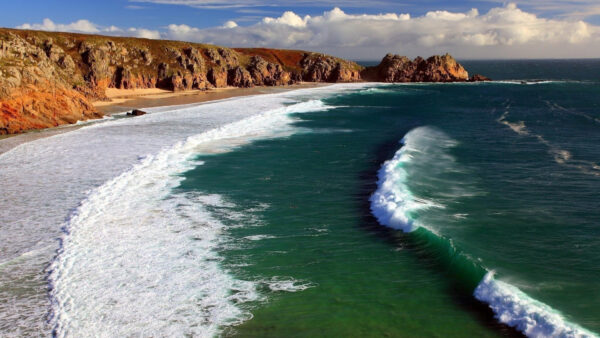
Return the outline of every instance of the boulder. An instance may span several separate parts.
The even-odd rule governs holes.
[[[147,114],[146,112],[138,109],[135,109],[125,115],[130,116],[141,116]]]

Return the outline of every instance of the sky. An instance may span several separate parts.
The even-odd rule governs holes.
[[[516,0],[508,2],[492,0],[372,0],[288,0],[276,1],[254,0],[105,0],[98,1],[47,0],[6,1],[0,16],[0,26],[14,28],[60,31],[211,43],[231,47],[266,47],[318,51],[355,60],[377,60],[387,53],[403,54],[411,57],[426,56],[448,52],[460,59],[546,58],[600,58],[600,0]]]

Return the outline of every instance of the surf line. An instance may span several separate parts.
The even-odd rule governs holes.
[[[558,311],[543,303],[532,298],[514,286],[494,278],[494,271],[488,270],[476,262],[454,245],[452,239],[439,235],[434,230],[419,220],[419,213],[432,208],[443,208],[443,205],[416,197],[410,190],[408,184],[411,178],[408,168],[415,161],[426,160],[431,152],[440,152],[439,147],[451,148],[457,144],[444,134],[430,127],[419,127],[410,131],[402,140],[402,146],[391,159],[385,162],[378,172],[377,188],[370,198],[371,211],[379,223],[384,226],[410,233],[412,238],[442,260],[442,264],[448,267],[453,278],[457,278],[459,283],[471,290],[476,299],[487,304],[493,311],[497,320],[517,330],[530,337],[598,337],[594,333],[566,320]]]
[[[92,191],[67,221],[61,247],[51,267],[49,278],[52,307],[50,322],[55,336],[92,336],[100,332],[116,336],[146,335],[175,336],[191,335],[214,336],[222,332],[224,327],[234,326],[253,317],[246,304],[262,299],[256,288],[261,281],[239,280],[221,267],[218,248],[222,245],[227,226],[211,211],[213,206],[202,196],[173,192],[183,180],[182,174],[202,164],[195,159],[209,145],[224,153],[255,140],[285,136],[298,131],[293,124],[295,120],[292,115],[298,113],[324,111],[335,108],[324,104],[321,100],[309,100],[272,109],[195,135],[142,159],[128,170]],[[266,282],[273,290],[290,292],[304,290],[312,285],[281,278]],[[217,202],[218,207],[225,202]]]

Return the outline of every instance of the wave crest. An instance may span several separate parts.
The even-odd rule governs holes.
[[[452,240],[437,234],[429,225],[419,221],[419,211],[435,208],[444,208],[441,204],[414,196],[409,188],[409,183],[416,184],[413,180],[423,179],[422,172],[425,168],[432,174],[443,172],[435,169],[435,164],[446,170],[450,169],[444,162],[452,163],[453,159],[445,152],[458,143],[439,131],[428,127],[420,127],[410,131],[403,139],[403,147],[397,151],[393,158],[384,163],[378,173],[378,188],[370,198],[372,213],[382,225],[407,232],[411,232],[420,228],[426,230],[413,233],[426,242],[428,250],[449,254],[457,259],[449,260],[455,262],[447,264],[453,276],[463,282],[469,283],[470,278],[476,276],[478,283],[473,283],[475,298],[488,304],[499,321],[515,328],[530,337],[597,337],[593,333],[567,321],[560,313],[549,306],[531,298],[516,287],[493,278],[493,272],[485,271],[478,263],[455,247]],[[417,170],[410,170],[413,165]],[[451,218],[456,215],[447,215]]]

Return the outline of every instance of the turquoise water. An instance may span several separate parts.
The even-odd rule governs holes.
[[[422,84],[392,85],[356,90],[321,99],[330,110],[293,114],[295,133],[242,145],[231,152],[198,156],[203,164],[184,174],[184,182],[173,193],[194,193],[208,198],[218,195],[222,198],[209,206],[211,212],[228,226],[226,243],[219,248],[222,267],[238,279],[255,282],[261,300],[240,304],[254,316],[240,325],[225,328],[225,334],[247,336],[487,336],[540,335],[600,332],[600,201],[597,192],[600,187],[600,87],[589,71],[600,77],[600,63],[590,60],[582,72],[569,72],[570,63],[531,65],[503,62],[473,63],[477,73],[498,74],[498,69],[530,69],[530,73],[508,71],[508,82],[472,84]],[[377,190],[396,200],[379,210],[369,200]],[[481,288],[505,287],[515,299],[495,298]],[[526,82],[520,80],[543,80],[546,73],[566,81]],[[496,273],[490,285],[481,282],[490,270]],[[379,171],[386,163],[389,172]]]

